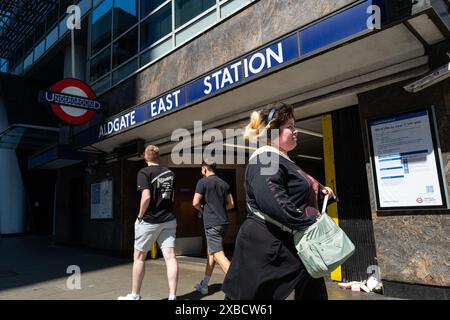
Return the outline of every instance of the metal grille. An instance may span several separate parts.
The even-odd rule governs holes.
[[[37,21],[41,19],[58,0],[0,0],[0,58],[8,59],[12,57],[28,36],[33,35],[33,28]]]
[[[340,225],[354,243],[356,248],[352,257],[343,264],[342,269],[343,281],[356,281],[367,280],[368,276],[367,272],[367,268],[372,265],[376,265],[376,258],[375,241],[371,213],[370,202],[364,158],[362,136],[358,110],[358,107],[352,107],[334,112],[332,116],[333,120],[333,128],[336,174],[337,191],[339,198],[338,208]]]

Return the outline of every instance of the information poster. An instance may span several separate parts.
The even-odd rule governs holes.
[[[112,179],[108,179],[103,181],[96,183],[91,184],[91,219],[113,219],[113,183]]]
[[[377,203],[379,209],[416,207],[442,207],[446,205],[442,190],[442,183],[439,175],[440,169],[432,134],[430,110],[425,110],[411,113],[378,120],[369,121],[373,167],[376,180]]]

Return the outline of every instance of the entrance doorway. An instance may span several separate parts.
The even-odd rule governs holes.
[[[26,172],[23,176],[26,193],[26,198],[28,207],[27,222],[27,232],[36,235],[48,236],[53,234],[54,202],[54,197],[56,180],[56,176],[55,172],[49,171],[34,171],[32,172]]]
[[[177,246],[176,248],[177,254],[206,257],[206,242],[203,222],[202,218],[199,218],[197,210],[192,206],[192,201],[194,196],[197,183],[202,177],[200,167],[193,167],[191,168],[169,168],[175,173],[175,202],[174,207],[177,218]],[[217,176],[227,182],[230,187],[230,191],[235,201],[235,207],[227,213],[230,223],[228,230],[223,243],[226,255],[230,258],[234,247],[234,243],[238,228],[238,216],[237,218],[238,207],[236,183],[237,180],[235,168],[218,168],[216,171]]]
[[[298,136],[298,143],[296,148],[289,153],[290,158],[307,173],[323,184],[325,184],[324,156],[323,145],[322,120],[320,116],[313,118],[296,122],[296,128],[299,132]]]
[[[376,254],[367,178],[366,173],[361,129],[358,106],[337,110],[329,114],[299,121],[295,125],[299,132],[297,148],[289,153],[290,158],[294,161],[307,173],[324,185],[332,187],[338,196],[339,202],[335,205],[329,206],[327,210],[329,215],[335,219],[355,244],[356,250],[354,254],[346,263],[331,274],[331,279],[338,281],[362,281],[368,278],[367,271],[369,267],[376,264]]]
[[[202,219],[198,217],[197,210],[192,206],[192,202],[195,192],[196,183],[202,177],[200,168],[169,168],[174,172],[175,178],[175,199],[174,208],[177,218],[177,244],[176,248],[177,254],[186,255],[201,256],[205,251],[205,246],[203,236],[203,224]]]

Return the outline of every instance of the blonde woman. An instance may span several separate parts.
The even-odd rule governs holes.
[[[321,186],[316,180],[304,172],[289,158],[288,153],[297,146],[297,134],[292,106],[284,104],[269,106],[252,114],[250,121],[246,128],[245,135],[246,139],[255,139],[263,135],[267,136],[267,144],[254,152],[246,169],[245,178],[246,197],[248,216],[240,228],[236,241],[234,254],[222,288],[227,299],[238,300],[258,299],[256,300],[313,299],[328,299],[324,279],[314,279],[307,273],[296,252],[292,234],[256,216],[252,211],[257,210],[269,216],[290,229],[303,230],[315,222],[319,212],[318,205],[324,194],[329,194],[333,199],[334,193],[330,188]],[[277,167],[270,176],[263,173],[268,159],[272,159],[277,156]]]

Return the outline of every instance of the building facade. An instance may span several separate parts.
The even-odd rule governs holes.
[[[131,0],[79,1],[81,24],[74,32],[74,47],[66,24],[69,1],[57,1],[21,42],[3,53],[0,94],[3,112],[0,132],[0,160],[6,163],[11,178],[3,183],[3,190],[11,190],[13,180],[19,196],[13,201],[26,203],[15,216],[23,217],[12,222],[7,208],[2,206],[2,233],[19,233],[39,229],[52,234],[58,243],[87,246],[117,254],[130,254],[133,244],[133,223],[138,212],[139,196],[136,192],[136,174],[144,165],[141,152],[146,144],[157,144],[161,150],[163,164],[174,170],[176,178],[177,253],[187,255],[202,255],[205,249],[201,222],[191,204],[196,182],[201,177],[198,159],[212,151],[223,163],[218,172],[231,186],[237,205],[230,213],[231,225],[225,241],[231,255],[235,237],[245,217],[245,192],[243,184],[245,164],[253,149],[241,141],[239,133],[248,120],[250,113],[269,103],[283,101],[295,106],[296,125],[300,133],[298,146],[290,155],[305,171],[336,190],[340,201],[327,209],[355,243],[356,253],[330,276],[333,281],[361,281],[376,271],[383,281],[385,294],[402,297],[448,298],[450,279],[448,275],[450,259],[449,217],[450,145],[449,129],[450,105],[448,70],[450,43],[450,19],[448,2],[435,0],[410,1],[294,0],[171,0],[163,1]],[[47,89],[60,79],[71,76],[83,80],[92,87],[105,109],[87,123],[79,125],[64,124],[53,116],[48,107],[38,105],[36,92]],[[6,144],[19,130],[27,130],[14,145]],[[23,116],[30,105],[35,105],[34,116]],[[34,94],[20,96],[20,85]],[[38,181],[45,181],[47,187],[40,193]],[[180,148],[191,152],[191,156],[179,153]],[[52,213],[43,219],[39,211]],[[2,191],[2,199],[7,198],[8,191]],[[72,70],[72,50],[76,68]],[[55,136],[42,141],[50,132]]]

